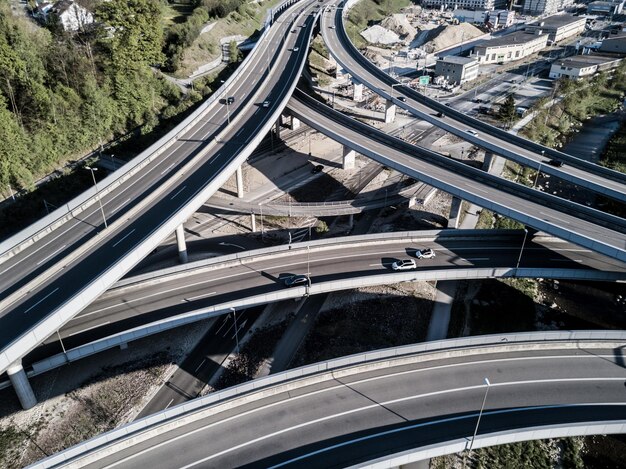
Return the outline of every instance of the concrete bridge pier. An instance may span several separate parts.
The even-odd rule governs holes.
[[[353,82],[353,101],[358,102],[363,101],[363,84],[359,83]]]
[[[256,232],[256,217],[254,213],[251,213],[251,230],[252,232]]]
[[[491,166],[493,162],[494,156],[493,152],[489,151],[485,151],[484,159],[482,167],[482,170],[489,172],[491,168]]]
[[[293,116],[291,116],[290,121],[290,130],[295,130],[299,129],[301,125],[301,121],[297,118]]]
[[[176,228],[176,236],[179,255],[179,261],[184,264],[188,262],[188,256],[187,252],[185,236],[184,231],[184,225],[182,224]]]
[[[386,100],[385,107],[385,123],[390,123],[395,121],[396,111],[396,105],[390,100]]]
[[[281,130],[281,118],[280,115],[276,122],[274,128],[274,132],[277,138],[279,139],[281,138],[280,134]]]
[[[462,200],[457,197],[453,197],[452,199],[448,221],[448,225],[447,228],[452,228],[457,229],[460,221],[460,213],[462,204]]]
[[[33,407],[37,404],[37,401],[22,365],[21,361],[13,363],[7,370],[8,376],[23,409],[29,409]]]
[[[243,198],[244,196],[243,175],[242,170],[242,166],[238,166],[236,170],[236,174],[237,194],[238,198]]]
[[[355,167],[356,152],[348,147],[344,145],[343,148],[343,156],[342,169],[354,169]]]

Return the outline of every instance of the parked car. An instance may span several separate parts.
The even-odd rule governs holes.
[[[301,274],[299,275],[293,275],[285,278],[284,281],[285,286],[290,287],[302,285],[307,284],[309,284],[309,278],[307,275]]]
[[[429,248],[425,248],[427,249],[417,250],[415,254],[416,258],[421,259],[431,259],[435,257],[436,256],[435,251]]]
[[[417,266],[415,260],[411,259],[405,259],[403,260],[397,261],[392,264],[392,268],[394,271],[405,270],[409,270],[416,269]]]
[[[563,161],[555,159],[551,159],[547,161],[548,164],[555,167],[561,167],[564,165]]]

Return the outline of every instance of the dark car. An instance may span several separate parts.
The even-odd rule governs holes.
[[[436,114],[438,115],[436,116],[442,118],[446,116],[442,113],[444,112],[439,112]]]
[[[548,164],[555,167],[561,167],[564,165],[563,161],[555,159],[551,159],[547,161],[547,165]]]
[[[285,278],[284,281],[285,286],[290,287],[302,285],[307,284],[309,284],[309,278],[307,275],[301,274],[299,275],[293,275]]]
[[[406,102],[406,97],[402,96],[399,96],[397,99],[402,102]]]
[[[324,166],[320,164],[320,165],[315,165],[311,172],[314,174],[317,173],[321,172],[324,168]]]
[[[235,100],[236,99],[232,96],[231,96],[227,98],[227,104],[230,105],[234,104]]]

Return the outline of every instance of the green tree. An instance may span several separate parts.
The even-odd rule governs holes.
[[[504,122],[511,123],[515,119],[516,115],[515,100],[513,96],[509,95],[501,105],[499,111],[499,116]]]
[[[230,41],[229,46],[229,63],[236,63],[240,61],[241,59],[241,54],[236,41],[232,40],[234,41]]]

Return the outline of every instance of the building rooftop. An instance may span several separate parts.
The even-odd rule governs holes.
[[[562,67],[567,67],[578,68],[590,66],[594,65],[598,65],[621,60],[619,58],[612,56],[593,54],[595,55],[583,55],[561,60],[554,62]]]
[[[528,24],[527,26],[532,27],[536,27],[557,28],[573,23],[584,20],[586,19],[581,17],[567,14],[558,14],[543,19],[537,22]]]
[[[524,44],[530,42],[542,36],[547,36],[547,34],[538,35],[530,32],[519,31],[514,33],[491,39],[478,45],[484,47],[509,46],[507,45]]]
[[[438,60],[442,61],[446,63],[456,64],[460,64],[462,65],[471,63],[477,61],[476,58],[470,57],[448,56],[444,56],[446,57],[440,57]]]

